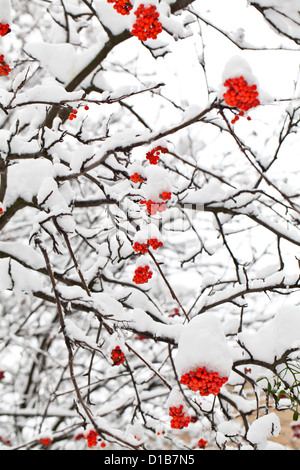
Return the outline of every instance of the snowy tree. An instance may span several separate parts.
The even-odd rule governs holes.
[[[300,90],[298,67],[300,25],[299,0],[161,0],[0,0],[0,213],[0,450],[34,449],[65,450],[187,450],[220,449],[263,450],[287,448],[274,440],[281,433],[281,412],[288,410],[296,426],[299,412],[300,336],[299,264],[300,260],[299,128]]]

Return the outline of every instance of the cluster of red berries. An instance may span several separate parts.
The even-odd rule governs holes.
[[[154,5],[147,6],[146,8],[144,4],[141,4],[134,13],[137,16],[136,21],[130,33],[142,41],[146,41],[148,39],[157,39],[158,34],[162,33],[162,23],[158,20],[159,14]]]
[[[188,427],[188,426],[190,422],[190,416],[183,411],[183,405],[178,406],[180,407],[176,407],[174,406],[169,408],[169,414],[172,418],[170,424],[172,429],[183,429],[184,427]]]
[[[162,200],[167,201],[165,200],[170,200],[172,196],[172,193],[171,192],[167,192],[166,191],[162,192],[159,196]]]
[[[41,438],[40,441],[44,446],[48,447],[51,443],[52,440],[49,438]]]
[[[87,433],[89,434],[84,435],[84,437],[87,441],[87,444],[89,448],[91,448],[97,445],[98,441],[98,435],[96,431],[92,430],[91,430]]]
[[[11,71],[11,69],[7,63],[6,63],[4,59],[4,55],[0,55],[0,75],[8,76]]]
[[[153,215],[154,215],[158,212],[162,212],[166,210],[167,208],[167,204],[164,202],[155,202],[151,200],[143,200],[139,202],[141,203],[139,204],[145,204],[148,214]]]
[[[231,121],[234,124],[239,118],[239,116],[243,116],[245,112],[254,107],[257,107],[260,103],[258,98],[259,94],[256,85],[249,85],[243,76],[228,79],[224,82],[224,86],[228,88],[227,92],[224,93],[223,96],[227,105],[238,108],[240,111],[238,115]],[[249,120],[252,118],[248,117],[246,118]]]
[[[155,250],[163,246],[163,242],[159,241],[157,238],[153,238],[151,239],[150,239],[146,242],[142,243],[136,242],[134,243],[133,248],[137,253],[145,254],[148,253],[149,246],[150,246]]]
[[[73,120],[73,119],[77,118],[77,114],[78,112],[75,108],[69,116],[69,120]]]
[[[120,347],[121,346],[116,346],[111,352],[111,358],[113,362],[113,365],[119,365],[123,364],[125,360],[125,356]]]
[[[202,449],[204,449],[206,446],[208,441],[201,438],[202,439],[199,439],[198,443],[198,447]]]
[[[72,112],[71,112],[69,116],[69,120],[72,120],[77,118],[78,111],[75,109],[74,108]],[[87,112],[89,110],[89,106],[85,105],[87,106],[84,106],[84,108]]]
[[[228,377],[219,377],[218,372],[208,372],[205,367],[200,368],[198,367],[195,371],[191,371],[181,376],[180,383],[187,386],[190,390],[195,391],[199,391],[201,396],[207,396],[211,394],[218,395],[222,386],[228,381]]]
[[[151,279],[153,274],[148,265],[147,265],[143,267],[139,267],[135,270],[135,274],[133,278],[133,282],[137,284],[144,284],[146,283]]]
[[[110,3],[114,3],[114,4],[113,8],[119,13],[123,15],[129,15],[129,14],[133,7],[130,1],[128,0],[107,0],[109,4]]]
[[[139,173],[135,172],[134,174],[130,176],[131,181],[133,181],[135,183],[141,183],[145,181],[146,181],[146,179],[142,177]]]
[[[163,153],[167,153],[168,151],[168,149],[164,147],[160,146],[157,146],[157,147],[148,152],[147,151],[146,157],[148,160],[150,164],[156,165],[158,162],[160,158],[160,154]]]
[[[3,37],[9,33],[11,32],[10,25],[8,24],[4,24],[0,23],[0,36]]]

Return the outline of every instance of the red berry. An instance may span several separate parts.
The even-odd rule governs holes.
[[[167,192],[165,191],[161,193],[159,197],[165,201],[168,200],[170,200],[172,196],[172,193],[171,192]]]
[[[150,5],[146,7],[141,3],[134,13],[137,16],[136,21],[131,31],[131,34],[137,37],[140,41],[145,41],[150,38],[151,39],[157,39],[157,35],[162,32],[162,24],[158,21],[159,15],[154,5]]]
[[[9,66],[5,61],[4,59],[4,55],[0,55],[0,75],[8,76],[11,71],[11,70]]]
[[[0,380],[3,380],[5,377],[5,371],[2,371],[1,369],[0,374]]]
[[[119,365],[123,364],[125,360],[125,356],[120,347],[118,346],[117,346],[112,350],[111,354],[111,358],[113,362],[113,365]]]
[[[207,443],[207,441],[201,438],[198,442],[198,444],[199,448],[205,449],[204,448],[206,447]]]
[[[140,201],[140,204],[145,204],[147,209],[147,211],[150,215],[154,215],[158,212],[162,212],[166,210],[167,208],[167,206],[165,202],[155,202],[151,200],[145,201],[147,200],[144,200]]]
[[[183,429],[184,427],[188,427],[189,424],[191,420],[190,416],[185,412],[183,410],[183,405],[178,406],[180,407],[170,407],[169,410],[169,414],[172,418],[171,423],[170,421],[171,428],[176,429]]]
[[[43,445],[48,446],[50,445],[51,441],[51,439],[49,438],[41,438],[40,441]]]
[[[89,110],[89,106],[87,105],[86,104],[84,108],[87,112]]]
[[[133,249],[138,253],[144,254],[148,253],[148,243],[143,243],[135,242],[133,246]]]
[[[207,396],[211,394],[218,395],[222,386],[228,381],[228,377],[219,377],[219,374],[216,372],[208,372],[205,367],[200,368],[198,367],[195,371],[191,371],[181,376],[180,383],[187,386],[190,390],[195,391],[199,391],[201,396]]]
[[[135,182],[133,183],[138,183],[146,181],[146,179],[142,177],[136,172],[134,174],[130,176],[131,181]]]
[[[239,116],[244,116],[245,111],[247,111],[252,108],[257,106],[261,103],[258,98],[259,94],[257,91],[257,86],[255,85],[250,86],[244,78],[243,76],[228,79],[224,82],[224,86],[228,88],[227,92],[224,93],[223,96],[227,105],[240,109]],[[237,115],[231,122],[233,124],[239,119]],[[246,118],[249,120],[252,118]]]
[[[163,246],[163,242],[157,240],[159,239],[156,238],[152,238],[154,239],[149,239],[148,242],[151,247],[155,250],[156,250],[161,247]]]
[[[168,149],[161,146],[157,146],[157,147],[148,152],[147,151],[146,157],[149,161],[150,164],[152,164],[156,165],[158,162],[160,158],[160,153],[167,153],[168,151]]]
[[[106,446],[106,443],[105,442],[101,442],[100,446],[103,448],[107,447]]]
[[[3,37],[9,33],[11,32],[11,30],[9,26],[9,24],[4,24],[0,23],[0,36]]]
[[[98,441],[98,435],[96,431],[92,430],[91,430],[84,436],[87,440],[87,444],[89,448],[91,448],[97,445]]]
[[[144,267],[139,267],[135,270],[135,274],[133,278],[133,282],[137,284],[143,284],[147,283],[149,279],[151,279],[153,274],[148,265]]]

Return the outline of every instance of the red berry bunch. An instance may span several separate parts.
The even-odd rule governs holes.
[[[69,116],[69,120],[72,120],[77,118],[77,114],[78,112],[75,108]]]
[[[208,396],[209,394],[218,395],[222,386],[228,381],[228,377],[219,377],[218,372],[208,372],[205,367],[200,368],[198,367],[195,371],[191,371],[181,376],[180,383],[187,386],[190,390],[195,391],[199,391],[201,396]]]
[[[170,200],[172,196],[172,193],[170,192],[163,191],[160,195],[159,197],[163,200],[166,201],[166,200]]]
[[[204,448],[206,447],[207,443],[207,441],[201,438],[200,440],[199,438],[198,444],[199,448],[205,449]]]
[[[91,430],[84,436],[87,440],[87,444],[89,448],[91,448],[97,445],[98,441],[98,435],[96,431],[92,430]]]
[[[138,253],[144,254],[148,253],[148,242],[144,243],[135,242],[133,246],[133,249]]]
[[[157,238],[153,238],[151,239],[150,239],[146,242],[142,243],[136,242],[134,243],[133,248],[137,253],[145,254],[148,253],[149,246],[155,250],[163,246],[163,242],[159,241],[158,240]]]
[[[129,15],[129,14],[133,7],[130,1],[128,0],[107,0],[109,4],[110,3],[115,3],[113,7],[117,12],[123,15]]]
[[[169,416],[171,416],[172,417],[170,425],[171,425],[171,428],[176,429],[183,429],[184,427],[188,427],[188,426],[190,422],[190,416],[183,411],[183,405],[178,406],[180,407],[176,407],[174,406],[169,408]]]
[[[168,149],[164,147],[160,146],[159,146],[155,148],[148,152],[147,151],[146,157],[149,161],[150,164],[156,165],[158,162],[160,158],[160,154],[163,153],[167,153],[168,151]]]
[[[149,279],[151,279],[153,274],[148,265],[147,265],[143,267],[139,267],[135,270],[135,274],[133,278],[133,282],[137,284],[143,284],[147,283]]]
[[[145,181],[146,181],[146,179],[142,177],[139,173],[135,172],[134,174],[130,176],[131,181],[133,181],[135,183],[141,183]]]
[[[9,24],[4,24],[0,23],[0,36],[3,37],[9,33],[11,32],[11,30]]]
[[[147,6],[146,8],[144,4],[141,4],[134,13],[137,18],[132,30],[131,29],[131,34],[137,37],[140,41],[145,41],[150,38],[151,39],[157,39],[157,35],[162,32],[162,24],[158,21],[159,15],[154,5]]]
[[[238,108],[240,110],[239,115],[235,117],[232,121],[233,125],[239,118],[239,116],[243,116],[245,112],[254,107],[258,106],[260,102],[258,98],[259,94],[257,91],[257,85],[249,85],[243,76],[233,78],[228,79],[224,82],[224,86],[228,88],[227,92],[224,93],[223,96],[227,105]],[[252,119],[248,117],[247,119]]]
[[[148,240],[148,244],[150,245],[152,249],[156,250],[161,247],[163,246],[163,242],[159,241],[157,238],[153,238]]]
[[[143,200],[139,202],[141,203],[139,204],[145,204],[148,214],[153,215],[154,215],[158,212],[162,212],[166,210],[167,208],[167,206],[165,202],[155,202],[151,200]]]
[[[51,439],[49,438],[41,438],[40,441],[43,445],[48,447],[51,443]]]
[[[5,61],[4,59],[4,55],[0,55],[0,75],[8,76],[11,71],[11,70],[9,66]]]
[[[125,356],[120,347],[118,346],[117,346],[112,350],[111,354],[111,358],[113,362],[113,365],[119,365],[123,364],[125,360]]]

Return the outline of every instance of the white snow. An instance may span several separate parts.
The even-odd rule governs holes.
[[[280,420],[278,416],[274,413],[270,413],[257,419],[251,424],[249,429],[247,433],[247,439],[251,441],[251,443],[256,445],[258,450],[262,450],[266,449],[268,442],[268,438],[274,437],[278,437],[281,430]]]
[[[254,332],[244,331],[238,335],[239,340],[244,343],[247,349],[258,359],[273,362],[275,357],[280,357],[287,350],[292,347],[294,342],[300,340],[300,310],[298,307],[290,306],[285,306],[280,309],[272,319],[264,324],[259,330]]]
[[[211,312],[205,313],[193,318],[190,322],[183,327],[182,332],[179,339],[178,350],[174,360],[177,371],[181,375],[188,372],[190,370],[194,370],[198,367],[206,367],[208,371],[218,372],[221,377],[228,377],[230,373],[232,365],[232,358],[230,349],[218,318]]]

